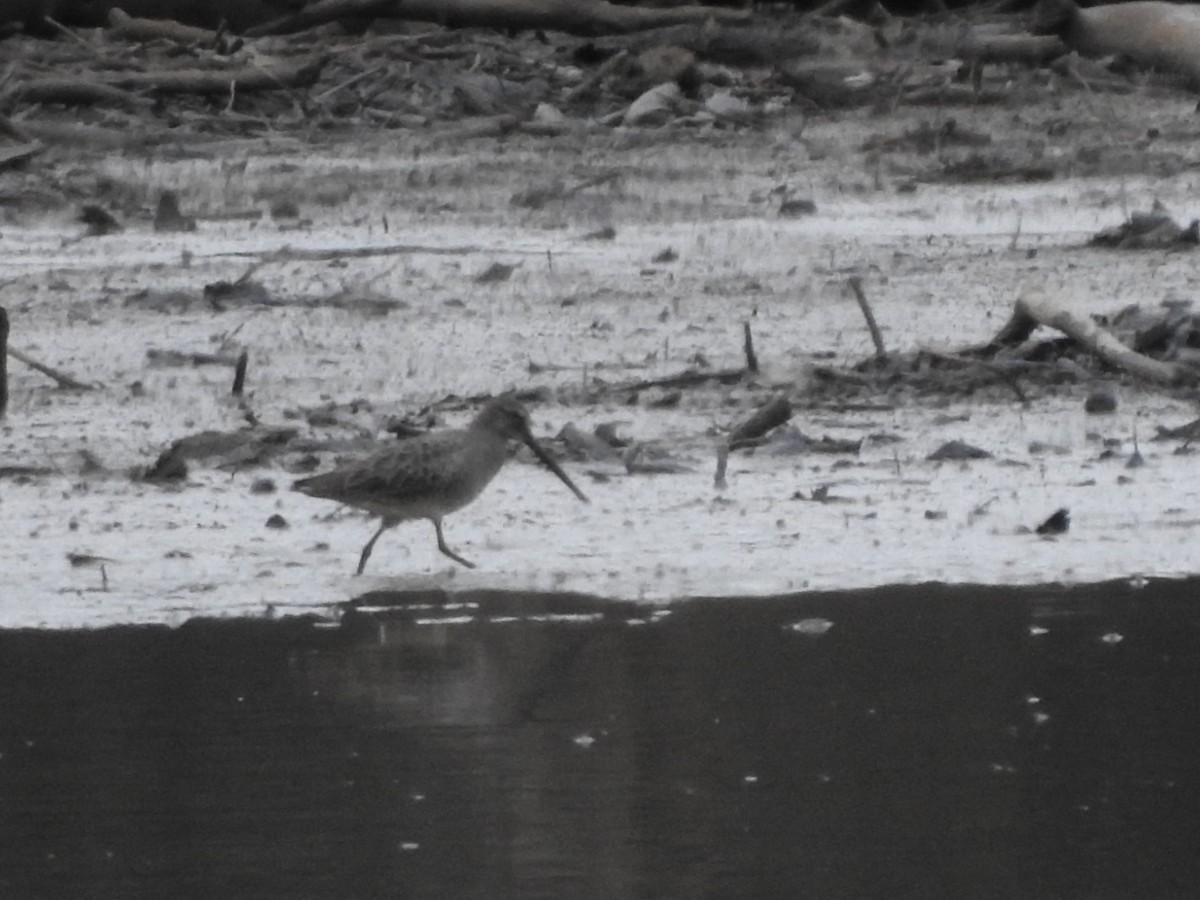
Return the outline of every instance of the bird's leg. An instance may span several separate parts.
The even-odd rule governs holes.
[[[398,524],[399,520],[384,517],[379,528],[364,547],[361,553],[356,575],[361,575],[370,556],[374,545],[381,534],[386,530]]]
[[[475,568],[475,565],[450,549],[445,543],[440,518],[433,518],[432,521],[436,531],[438,548],[443,554],[464,566],[468,568]]]

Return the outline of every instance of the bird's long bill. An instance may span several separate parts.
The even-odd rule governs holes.
[[[589,502],[588,498],[576,485],[552,457],[537,442],[530,433],[526,432],[522,437],[524,442],[541,462],[548,468],[582,501],[586,503]]]

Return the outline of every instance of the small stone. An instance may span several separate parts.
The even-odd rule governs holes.
[[[284,197],[277,199],[271,204],[270,209],[271,216],[275,219],[295,219],[300,217],[300,210],[298,204],[291,198]]]
[[[1084,409],[1087,414],[1094,415],[1110,414],[1116,411],[1117,403],[1114,393],[1106,389],[1101,389],[1092,392],[1086,399]]]
[[[197,226],[195,219],[183,215],[179,207],[178,198],[175,191],[163,191],[160,196],[153,225],[156,232],[190,232],[195,231]]]
[[[808,637],[820,637],[833,628],[835,622],[819,617],[813,617],[796,621],[785,626],[785,630]]]
[[[927,461],[957,461],[992,458],[992,454],[985,450],[973,446],[959,440],[954,440],[946,443],[927,457]]]
[[[291,527],[282,516],[278,514],[272,514],[265,523],[267,528],[274,529],[285,529]]]
[[[538,104],[533,115],[533,121],[545,124],[558,124],[563,122],[567,119],[562,112],[552,105],[544,102]]]
[[[87,236],[102,236],[122,231],[122,226],[114,216],[102,207],[92,204],[82,206],[79,221],[87,225]]]
[[[785,217],[797,217],[816,214],[817,208],[813,200],[804,198],[787,199],[782,202],[779,208],[779,215]]]
[[[264,477],[253,480],[250,490],[251,494],[267,494],[274,493],[277,488],[273,479]]]
[[[749,119],[752,111],[749,102],[727,90],[722,90],[716,92],[705,101],[705,108],[715,116],[736,121],[744,121]]]
[[[497,262],[493,262],[482,272],[475,277],[474,281],[478,284],[489,284],[507,281],[515,270],[517,266],[513,264],[506,264]]]
[[[1065,508],[1060,508],[1035,529],[1036,533],[1040,535],[1052,535],[1065,533],[1069,529],[1070,523],[1070,519],[1069,510]]]

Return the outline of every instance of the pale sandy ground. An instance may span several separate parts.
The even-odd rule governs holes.
[[[83,395],[57,391],[45,377],[11,362],[12,402],[0,432],[0,465],[48,465],[55,473],[0,481],[0,626],[93,625],[305,610],[323,613],[365,591],[432,587],[558,590],[659,602],[701,595],[751,595],[928,581],[1022,584],[1192,573],[1199,567],[1196,461],[1148,439],[1156,424],[1177,425],[1196,417],[1192,404],[1116,381],[1117,415],[1085,417],[1080,386],[1021,408],[1007,399],[870,412],[801,409],[793,423],[813,437],[895,432],[903,443],[868,446],[859,457],[734,455],[727,489],[713,489],[713,434],[767,395],[736,388],[686,395],[679,410],[541,405],[533,410],[537,434],[618,419],[636,439],[666,444],[695,471],[679,475],[590,477],[591,465],[570,466],[593,503],[582,506],[543,470],[511,463],[478,502],[447,520],[447,540],[479,567],[467,572],[438,554],[428,523],[407,523],[381,538],[364,578],[349,575],[374,525],[359,514],[287,491],[289,465],[231,473],[197,463],[177,489],[130,481],[127,470],[148,464],[174,439],[204,428],[231,429],[243,423],[224,368],[151,368],[145,351],[250,348],[249,404],[264,424],[298,424],[296,409],[366,397],[373,407],[347,419],[378,435],[381,421],[443,396],[580,383],[586,374],[618,381],[678,372],[699,352],[716,368],[741,365],[741,322],[752,321],[767,381],[802,384],[811,354],[831,352],[843,364],[870,354],[869,338],[844,280],[861,274],[891,348],[960,347],[993,335],[1023,285],[1036,284],[1092,312],[1193,296],[1197,275],[1194,253],[1120,254],[1080,248],[1087,235],[1160,198],[1184,219],[1194,213],[1195,169],[1171,176],[1060,180],[1040,185],[893,188],[905,174],[885,167],[880,185],[852,147],[880,123],[850,122],[797,124],[731,137],[618,135],[554,148],[526,138],[446,149],[375,136],[314,148],[224,147],[224,160],[250,159],[244,173],[206,159],[87,158],[86,178],[107,175],[143,194],[147,212],[162,186],[179,190],[185,209],[203,215],[254,206],[290,192],[312,225],[203,219],[196,234],[154,235],[146,214],[118,235],[82,240],[69,212],[10,218],[0,229],[0,300],[13,318],[13,345],[103,388]],[[161,314],[124,305],[143,288],[191,290],[244,273],[248,251],[410,245],[410,252],[331,262],[265,262],[254,275],[281,299],[321,298],[346,288],[401,300],[408,306],[381,319],[329,308],[263,307]],[[1190,148],[1194,98],[1165,95],[1142,108],[1126,100],[1124,129],[1084,116],[1113,147],[1153,123]],[[614,183],[536,212],[511,208],[508,197],[553,173],[570,183],[609,166],[625,173]],[[768,191],[784,182],[817,201],[816,217],[778,218]],[[997,459],[966,464],[925,462],[928,453],[955,437],[993,451]],[[1018,532],[1066,505],[1073,529],[1053,541]],[[473,277],[495,261],[521,264],[507,283],[478,286]],[[792,498],[828,483],[846,502],[818,504]],[[97,567],[71,567],[68,553],[105,556],[106,591]],[[1125,441],[1117,458],[1102,461],[1096,434]],[[1135,426],[1147,465],[1125,469]],[[251,481],[272,476],[280,492],[252,495]],[[616,228],[614,241],[580,240],[602,224]],[[101,461],[104,472],[84,473],[82,450]],[[1062,454],[1030,454],[1035,440],[1059,446]],[[670,246],[679,260],[652,265],[651,257]],[[275,512],[291,527],[264,527]]]

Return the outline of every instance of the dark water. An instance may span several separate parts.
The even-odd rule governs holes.
[[[1194,582],[1015,593],[998,590],[923,588],[771,600],[691,602],[658,621],[629,624],[630,609],[571,598],[552,601],[482,596],[469,624],[419,624],[443,613],[426,609],[353,616],[339,629],[299,622],[194,623],[177,630],[146,628],[84,633],[0,632],[0,898],[795,898],[1193,898],[1200,895],[1200,611]],[[588,624],[534,618],[552,609],[609,611]]]

